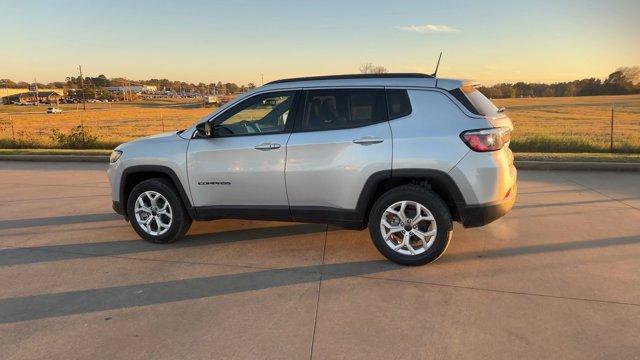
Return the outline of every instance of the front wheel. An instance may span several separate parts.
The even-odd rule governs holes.
[[[173,185],[167,180],[160,177],[139,182],[132,190],[127,202],[127,211],[132,227],[143,239],[155,243],[169,243],[180,239],[188,230],[192,222]]]
[[[373,242],[377,249],[389,260],[404,265],[422,265],[436,260],[444,253],[449,243],[452,232],[452,222],[450,213],[446,205],[438,195],[418,185],[404,185],[388,191],[379,198],[371,209],[368,225]]]

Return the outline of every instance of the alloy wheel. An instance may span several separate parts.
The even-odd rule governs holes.
[[[404,255],[418,255],[423,253],[429,249],[435,241],[437,233],[437,226],[433,215],[426,207],[419,203],[414,201],[399,201],[389,206],[383,213],[380,223],[380,230],[385,243],[393,250]]]
[[[141,193],[136,200],[134,208],[135,218],[139,226],[148,234],[156,236],[162,235],[170,229],[173,219],[171,206],[166,198],[161,194],[155,191],[146,191]]]

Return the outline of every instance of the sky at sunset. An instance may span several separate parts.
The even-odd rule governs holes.
[[[193,82],[211,82],[216,81],[261,84],[261,73],[266,81],[292,76],[355,73],[361,64],[369,62],[387,67],[391,72],[432,72],[439,52],[444,52],[439,76],[475,79],[485,84],[520,81],[550,82],[592,77],[602,78],[620,66],[640,65],[640,1],[441,1],[332,1],[78,1],[0,0],[0,78],[29,81],[51,82],[76,74],[78,64],[82,64],[84,73],[89,76],[125,77],[133,79],[165,78]]]

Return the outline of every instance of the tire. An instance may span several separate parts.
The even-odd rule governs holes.
[[[171,243],[181,239],[191,226],[192,220],[189,216],[175,188],[171,182],[162,178],[153,178],[141,182],[134,187],[131,192],[127,201],[127,213],[129,216],[132,227],[144,240],[154,243]],[[157,209],[152,212],[141,210],[136,215],[136,203],[141,196],[146,210]],[[149,219],[148,213],[157,218],[150,220],[149,227],[150,231],[147,231],[139,221]],[[155,198],[156,203],[152,206],[151,199],[156,194],[161,195]],[[168,203],[168,207],[164,207],[164,199]],[[161,226],[162,223],[166,227]]]
[[[436,260],[444,253],[450,241],[452,232],[452,220],[448,207],[438,195],[418,185],[403,185],[388,191],[378,198],[370,212],[368,226],[372,240],[377,249],[388,259],[399,264],[412,266],[423,265]],[[404,202],[407,220],[403,222],[399,214]],[[422,236],[431,232],[435,229],[435,236]],[[421,215],[420,220],[416,215],[419,209]],[[388,236],[388,240],[384,239],[383,230]],[[411,219],[420,221],[414,225]],[[382,225],[383,217],[386,221],[386,225]],[[400,247],[396,251],[391,247]],[[407,235],[409,240],[404,241]],[[410,246],[401,245],[406,243]]]

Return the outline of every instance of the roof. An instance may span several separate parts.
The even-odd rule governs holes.
[[[431,88],[438,87],[446,90],[450,90],[462,86],[463,80],[435,78],[431,75],[419,73],[387,73],[385,74],[357,74],[318,76],[294,78],[272,81],[248,93],[254,93],[263,91],[292,89],[297,88],[304,89],[328,87],[388,87],[421,88]]]
[[[28,91],[30,92],[26,92],[10,95],[5,97],[7,97],[33,97],[37,96],[35,91]],[[54,94],[60,96],[61,96],[61,94],[57,92],[53,91],[38,91],[37,93],[39,97],[46,97],[50,96]]]
[[[300,82],[305,81],[326,80],[351,79],[373,79],[396,78],[432,78],[434,76],[420,73],[384,73],[382,74],[353,74],[335,75],[319,76],[303,77],[283,79],[270,82],[264,85],[275,84],[289,82]]]

